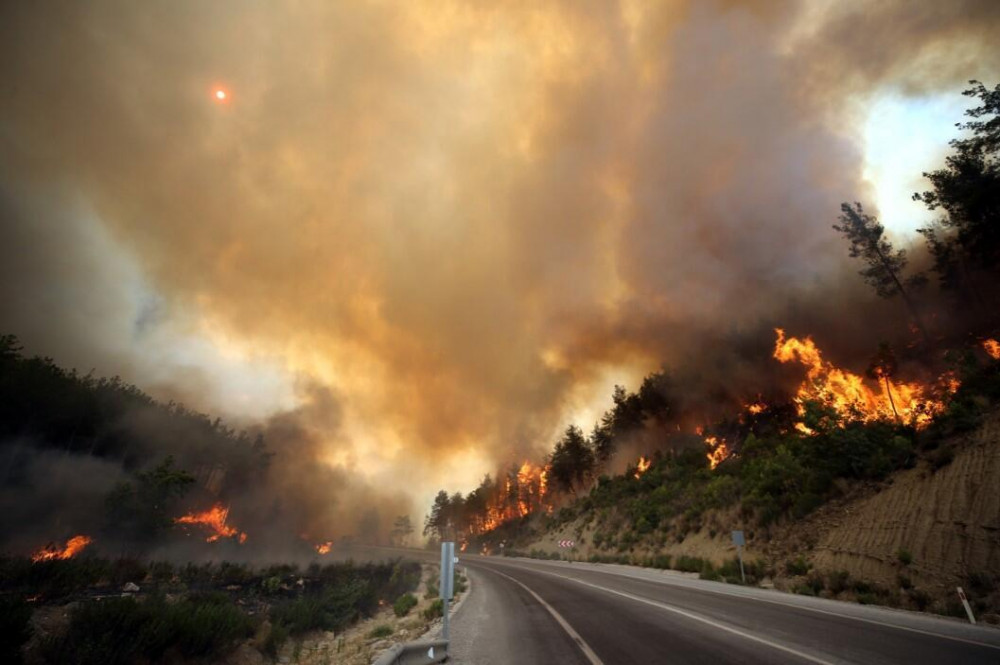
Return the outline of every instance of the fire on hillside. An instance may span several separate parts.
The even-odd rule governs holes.
[[[958,380],[948,374],[942,376],[935,387],[893,380],[889,369],[875,362],[869,374],[882,385],[877,389],[872,389],[861,376],[837,367],[823,359],[819,349],[811,338],[786,337],[784,329],[776,329],[777,337],[773,356],[782,363],[796,361],[807,367],[807,376],[800,386],[794,398],[801,416],[805,411],[805,402],[813,401],[833,410],[845,420],[867,422],[879,420],[893,420],[920,428],[926,427],[945,407],[944,399],[958,388]],[[812,433],[801,421],[796,428],[805,433]]]
[[[248,539],[246,533],[241,532],[234,526],[227,524],[229,508],[217,503],[209,509],[200,513],[191,513],[174,519],[175,524],[203,526],[208,532],[205,542],[211,543],[223,538],[236,538],[241,545]]]

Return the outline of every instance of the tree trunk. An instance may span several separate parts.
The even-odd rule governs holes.
[[[900,418],[895,406],[893,398],[891,392],[891,385],[887,374],[884,378],[886,386],[886,390],[890,403],[892,409],[897,421],[900,421]]]

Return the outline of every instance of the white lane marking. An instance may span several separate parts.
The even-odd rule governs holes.
[[[556,577],[581,584],[596,589],[665,610],[705,624],[795,656],[818,665],[834,665],[833,661],[827,661],[809,654],[757,636],[736,628],[664,603],[608,588],[588,582],[579,579],[542,571],[534,571],[540,574]],[[502,573],[497,573],[506,576]]]
[[[534,597],[553,617],[581,649],[586,657],[592,665],[604,665],[598,657],[582,638],[557,611],[553,608],[536,593],[524,584],[514,578],[509,576],[494,569],[493,572],[517,584]]]
[[[613,571],[602,571],[587,569],[598,574],[607,574],[655,584],[678,587],[694,591],[699,591],[777,605],[794,609],[799,609],[854,621],[862,622],[943,639],[959,642],[975,646],[1000,650],[1000,645],[992,644],[975,640],[922,629],[904,626],[887,622],[793,603],[741,593],[737,593],[685,584],[677,584],[671,581],[662,581],[621,572]]]

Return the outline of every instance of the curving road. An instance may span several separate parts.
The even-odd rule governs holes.
[[[1000,630],[937,617],[698,580],[674,573],[621,566],[462,556],[460,566],[467,567],[473,590],[452,618],[451,663],[485,665],[508,663],[613,664],[638,663],[811,663],[918,664],[943,663],[1000,664]]]

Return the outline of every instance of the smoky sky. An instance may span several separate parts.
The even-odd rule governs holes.
[[[1000,13],[995,2],[457,2],[10,2],[0,9],[0,180],[2,184],[2,328],[63,363],[113,373],[196,405],[211,403],[211,370],[146,355],[134,343],[142,335],[167,345],[171,335],[203,333],[335,395],[336,433],[307,446],[309,456],[346,471],[370,465],[376,481],[397,487],[414,474],[425,484],[453,482],[456,459],[505,461],[545,449],[581,396],[611,393],[603,381],[610,367],[642,372],[704,353],[734,328],[764,326],[824,290],[854,291],[842,244],[830,229],[840,202],[867,197],[856,113],[880,89],[922,95],[1000,72]],[[299,414],[266,413],[229,408],[250,423]],[[230,93],[225,104],[212,99],[219,86]],[[290,424],[275,439],[295,438]]]

